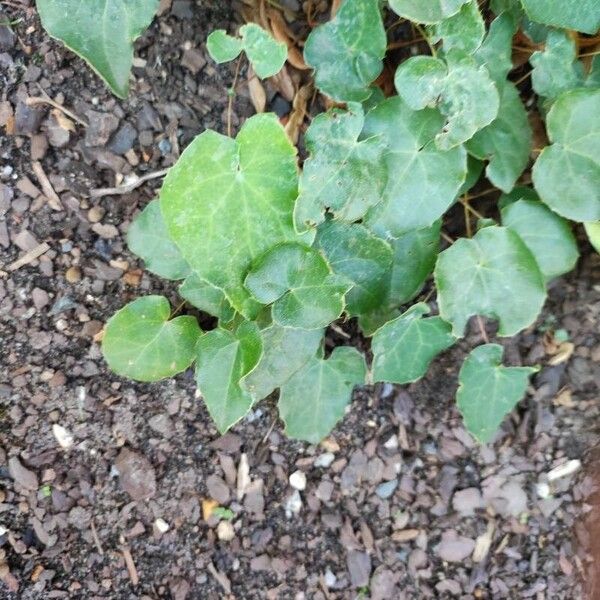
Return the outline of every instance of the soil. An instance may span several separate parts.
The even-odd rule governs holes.
[[[436,361],[426,378],[414,385],[365,387],[356,392],[351,412],[320,447],[285,439],[273,402],[264,402],[226,436],[219,437],[195,391],[191,372],[153,386],[137,384],[113,376],[103,363],[97,341],[104,322],[118,308],[142,293],[165,293],[174,300],[173,287],[148,274],[125,247],[124,235],[132,218],[153,196],[160,180],[150,181],[127,195],[91,198],[89,192],[171,166],[184,146],[206,127],[226,132],[228,95],[234,69],[212,66],[203,43],[210,30],[230,27],[235,18],[224,2],[163,1],[164,11],[136,46],[138,58],[129,100],[115,100],[81,61],[43,34],[31,0],[0,4],[0,39],[0,383],[0,599],[101,598],[120,599],[329,599],[522,598],[569,600],[583,597],[581,578],[589,565],[597,471],[591,450],[597,445],[600,408],[600,258],[582,241],[582,258],[576,272],[553,283],[544,313],[536,324],[516,339],[502,341],[509,364],[539,364],[528,394],[489,446],[477,446],[465,431],[454,403],[458,369],[467,350],[482,341],[479,328]],[[27,106],[26,100],[45,93],[88,122],[89,127],[69,123],[48,105]],[[244,87],[240,87],[231,116],[234,128],[254,110]],[[285,114],[290,102],[268,87],[269,106]],[[42,255],[11,268],[14,261],[36,248]],[[563,329],[569,334],[566,344],[551,333]],[[552,482],[555,467],[572,467]],[[45,190],[44,173],[58,197]]]

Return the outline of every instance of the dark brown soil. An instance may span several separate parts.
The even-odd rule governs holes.
[[[598,441],[600,362],[600,259],[582,242],[583,257],[576,272],[553,283],[547,307],[537,324],[515,340],[503,340],[509,364],[540,364],[528,394],[490,446],[478,447],[465,431],[454,404],[457,375],[465,351],[482,340],[477,331],[438,360],[424,380],[408,387],[367,387],[357,391],[351,412],[321,448],[285,439],[273,402],[263,403],[230,433],[220,439],[196,393],[191,372],[155,385],[138,385],[108,373],[94,339],[111,313],[138,295],[156,291],[174,297],[173,288],[146,273],[127,250],[123,237],[134,214],[152,198],[159,181],[149,182],[128,195],[90,199],[89,190],[118,184],[133,173],[140,175],[170,166],[186,143],[205,128],[226,129],[227,90],[234,78],[231,67],[213,67],[203,43],[210,30],[230,26],[234,18],[222,3],[175,0],[139,43],[131,97],[126,101],[115,100],[83,63],[43,34],[30,1],[21,9],[1,4],[0,19],[14,24],[0,29],[0,506],[0,599],[101,598],[241,599],[329,599],[523,598],[567,600],[582,598],[579,580],[588,563],[584,501],[594,490],[594,479],[576,471],[547,485],[547,473],[570,460],[583,460]],[[68,132],[47,106],[27,107],[26,99],[43,95],[41,89],[91,124]],[[38,160],[62,203],[57,211],[48,202],[31,164]],[[9,272],[10,263],[45,241],[50,247],[41,257]],[[233,127],[252,112],[244,86],[234,102]],[[231,510],[230,521],[202,514],[211,499]],[[306,489],[297,493],[287,479],[297,469],[306,474]],[[574,349],[556,347],[551,333],[564,328]],[[239,467],[247,459],[250,482],[238,497]],[[268,89],[270,106],[285,113],[290,104]],[[59,445],[56,424],[72,437],[72,444]]]

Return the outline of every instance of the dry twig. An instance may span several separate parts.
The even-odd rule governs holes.
[[[164,169],[159,171],[153,172],[142,176],[130,183],[121,186],[110,188],[102,188],[90,190],[89,196],[92,198],[114,195],[121,195],[129,193],[147,181],[166,176],[168,169]]]

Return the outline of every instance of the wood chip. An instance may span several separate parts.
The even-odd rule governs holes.
[[[418,537],[420,533],[420,529],[405,529],[397,531],[392,533],[392,540],[399,543],[403,543],[414,540]]]
[[[12,272],[22,267],[31,263],[38,258],[47,252],[50,248],[49,243],[43,242],[31,250],[26,253],[18,259],[6,267],[7,272]]]
[[[129,549],[127,546],[122,546],[121,550],[129,575],[132,585],[137,586],[139,582],[139,577],[133,558]]]
[[[245,494],[247,489],[251,482],[249,474],[249,465],[247,455],[243,452],[240,457],[240,461],[238,466],[236,490],[237,494],[237,500],[240,501],[242,500]]]
[[[489,521],[486,531],[477,538],[476,541],[472,556],[472,560],[476,563],[482,562],[489,552],[493,540],[493,536],[495,529],[494,521]]]
[[[208,569],[210,573],[221,586],[226,593],[229,594],[231,593],[231,585],[229,580],[225,574],[217,570],[212,562],[208,562]]]
[[[261,82],[255,74],[251,66],[248,70],[248,88],[251,100],[257,114],[265,112],[267,101],[266,92]]]
[[[32,161],[32,169],[42,188],[44,194],[48,201],[48,205],[54,210],[59,211],[63,210],[62,202],[56,193],[51,184],[39,161]]]

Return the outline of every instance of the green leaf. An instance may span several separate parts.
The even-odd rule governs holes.
[[[379,75],[383,68],[382,60],[385,54],[387,41],[378,0],[344,0],[341,5],[334,19],[314,29],[307,39],[304,51],[304,57],[307,64],[315,70],[315,79],[317,87],[325,94],[339,102],[355,101],[360,102],[367,99],[371,94],[369,86]]]
[[[461,146],[445,152],[439,149],[434,140],[435,135],[443,125],[443,119],[437,111],[429,109],[416,112],[412,110],[398,97],[388,99],[367,114],[363,136],[367,137],[377,135],[383,136],[387,146],[385,161],[390,174],[382,202],[368,212],[363,222],[378,235],[397,237],[407,231],[431,226],[453,203],[465,179],[466,173],[466,152]]]
[[[429,307],[424,303],[417,303],[393,321],[388,322],[375,332],[372,341],[373,363],[373,381],[377,381],[404,384],[416,381],[425,374],[431,362],[439,353],[453,345],[457,339],[451,334],[451,325],[447,323],[437,316],[426,318],[422,317],[430,313]]]
[[[566,29],[573,29],[584,33],[595,34],[600,28],[600,13],[597,0],[562,0],[558,2],[554,0],[521,0],[525,11],[532,20],[540,23]]]
[[[457,49],[470,54],[474,52],[482,43],[485,33],[485,24],[481,14],[476,0],[470,0],[461,7],[459,12],[435,25],[431,26],[428,30],[431,34],[430,42],[435,44],[443,39],[443,45],[445,52],[453,49]]]
[[[129,76],[133,61],[133,43],[150,24],[158,8],[159,0],[37,0],[37,7],[43,26],[51,36],[58,39],[89,64],[117,96],[123,98],[127,97],[129,86]]]
[[[473,155],[469,154],[467,158],[467,173],[466,178],[457,195],[462,196],[468,193],[475,185],[479,181],[485,165],[484,161],[476,158]]]
[[[456,51],[450,51],[447,56],[447,63],[438,58],[423,56],[414,57],[407,60],[398,67],[395,77],[395,86],[403,100],[415,111],[428,107],[437,107],[446,118],[442,130],[436,137],[436,143],[440,149],[447,150],[458,146],[471,138],[478,131],[491,123],[497,117],[500,101],[498,91],[486,68],[478,65],[473,58]]]
[[[503,13],[509,15],[516,20],[520,20],[524,16],[524,11],[522,6],[520,0],[491,0],[490,7],[494,14],[499,15]]]
[[[591,66],[587,77],[584,84],[588,87],[600,87],[600,54],[593,57]]]
[[[296,202],[294,218],[297,231],[303,232],[323,222],[325,210],[329,209],[336,219],[352,222],[362,218],[368,209],[380,201],[387,181],[387,169],[383,156],[386,146],[382,136],[376,135],[358,141],[365,122],[362,106],[356,103],[350,103],[348,111],[334,110],[316,116],[307,131],[305,141],[310,157],[305,161],[299,184],[299,196]]]
[[[275,247],[267,252],[254,263],[245,280],[246,287],[258,301],[265,305],[273,304],[272,313],[274,322],[283,326],[307,329],[319,329],[325,327],[340,316],[344,309],[344,296],[352,284],[342,277],[331,272],[331,268],[321,254],[314,249],[298,244],[284,244]]]
[[[240,31],[242,38],[245,51],[252,65],[255,72],[259,78],[264,79],[272,76],[278,73],[284,65],[287,58],[288,51],[285,43],[277,41],[267,32],[261,27],[253,23],[249,23],[241,27]]]
[[[128,304],[112,316],[107,322],[102,342],[102,351],[105,359],[112,370],[119,375],[146,382],[155,381],[172,376],[187,369],[195,359],[195,347],[201,332],[195,318],[188,316],[180,316],[169,321],[171,311],[168,300],[161,296],[144,296]]]
[[[366,366],[363,355],[354,348],[348,347],[336,347],[327,360],[314,357],[292,376],[288,382],[281,387],[279,403],[279,413],[285,423],[287,436],[316,444],[328,435],[338,421],[344,416],[345,408],[349,405],[354,386],[365,383],[366,373]]]
[[[467,149],[471,154],[480,159],[489,161],[485,174],[491,183],[505,192],[509,192],[514,186],[517,180],[527,166],[532,143],[532,133],[526,110],[521,101],[517,88],[511,82],[507,81],[501,86],[500,105],[498,115],[492,123],[478,132],[467,143]]]
[[[489,30],[482,44],[475,53],[474,57],[478,64],[486,67],[491,77],[499,86],[503,84],[513,67],[512,60],[512,47],[513,37],[517,30],[518,20],[508,12],[500,15],[490,24]]]
[[[375,236],[360,224],[347,224],[329,220],[318,228],[315,246],[322,251],[334,273],[342,275],[354,285],[346,295],[346,312],[351,316],[371,311],[379,307],[388,293],[393,255],[391,246],[385,241]]]
[[[292,220],[293,207],[297,194],[297,170],[295,150],[274,114],[253,116],[245,122],[235,141],[209,130],[199,136],[188,146],[175,166],[170,169],[161,191],[161,207],[170,237],[176,243],[195,274],[201,279],[222,290],[234,308],[249,318],[255,317],[261,307],[251,299],[242,282],[253,261],[275,245],[288,241],[301,241],[311,244],[312,236],[297,237]]]
[[[533,255],[518,235],[508,228],[491,226],[483,228],[471,239],[461,238],[439,255],[434,272],[440,313],[443,319],[452,323],[454,336],[463,337],[468,318],[477,315],[482,315],[499,320],[499,336],[511,336],[533,323],[541,310],[546,296],[544,278]]]
[[[169,237],[161,212],[159,200],[155,199],[151,201],[132,223],[127,234],[127,243],[130,250],[145,261],[148,270],[166,279],[175,280],[185,279],[190,273],[189,266],[182,256],[179,250]]]
[[[481,443],[486,443],[491,440],[504,418],[524,396],[530,375],[536,372],[537,368],[525,367],[505,367],[501,365],[503,350],[502,346],[494,344],[487,344],[475,348],[464,362],[459,374],[459,388],[457,394],[457,403],[468,431]]]
[[[582,86],[584,78],[583,69],[583,64],[577,60],[577,50],[574,42],[567,33],[563,31],[551,30],[548,34],[544,51],[534,52],[530,58],[530,62],[533,67],[531,76],[533,88],[537,94],[544,97],[552,102],[565,91]]]
[[[521,199],[505,207],[502,211],[502,224],[511,229],[519,235],[534,256],[544,277],[548,280],[570,271],[574,268],[579,255],[576,241],[567,221],[554,213],[541,202]]]
[[[232,61],[240,55],[244,48],[243,43],[241,39],[230,35],[223,29],[219,29],[212,32],[206,39],[207,49],[212,59],[219,64]]]
[[[242,387],[250,393],[256,402],[268,396],[276,389],[283,385],[316,354],[323,340],[323,329],[306,330],[286,327],[277,324],[273,324],[261,331],[262,343],[264,352],[256,368],[247,375],[242,381]]]
[[[592,222],[584,223],[584,227],[589,240],[591,244],[599,254],[600,252],[600,221],[596,222]]]
[[[533,167],[533,179],[536,190],[544,202],[557,213],[569,219],[582,222],[600,220],[600,89],[589,89],[585,88],[566,92],[557,99],[548,114],[546,124],[551,145],[544,148]]]
[[[250,61],[257,76],[261,79],[265,79],[279,73],[287,59],[287,47],[285,43],[279,42],[260,26],[250,22],[240,28],[240,38],[228,35],[225,30],[216,30],[207,37],[207,48],[210,55],[218,64],[236,59],[243,50]]]
[[[192,274],[185,279],[178,289],[180,295],[188,302],[200,310],[218,318],[221,323],[228,323],[233,319],[235,312],[227,300],[223,291],[202,280],[197,276]]]
[[[401,17],[420,23],[431,24],[437,23],[457,13],[468,0],[389,0],[390,8]]]
[[[525,200],[539,202],[540,200],[539,195],[531,187],[519,186],[514,188],[509,194],[505,193],[501,195],[498,201],[498,207],[501,211],[506,207],[520,200]]]
[[[197,348],[196,380],[208,410],[220,433],[224,433],[248,413],[254,401],[250,393],[241,387],[240,380],[254,369],[260,360],[262,352],[262,342],[260,332],[256,323],[246,321],[240,324],[235,332],[223,329],[217,329],[210,331],[199,338]]]

